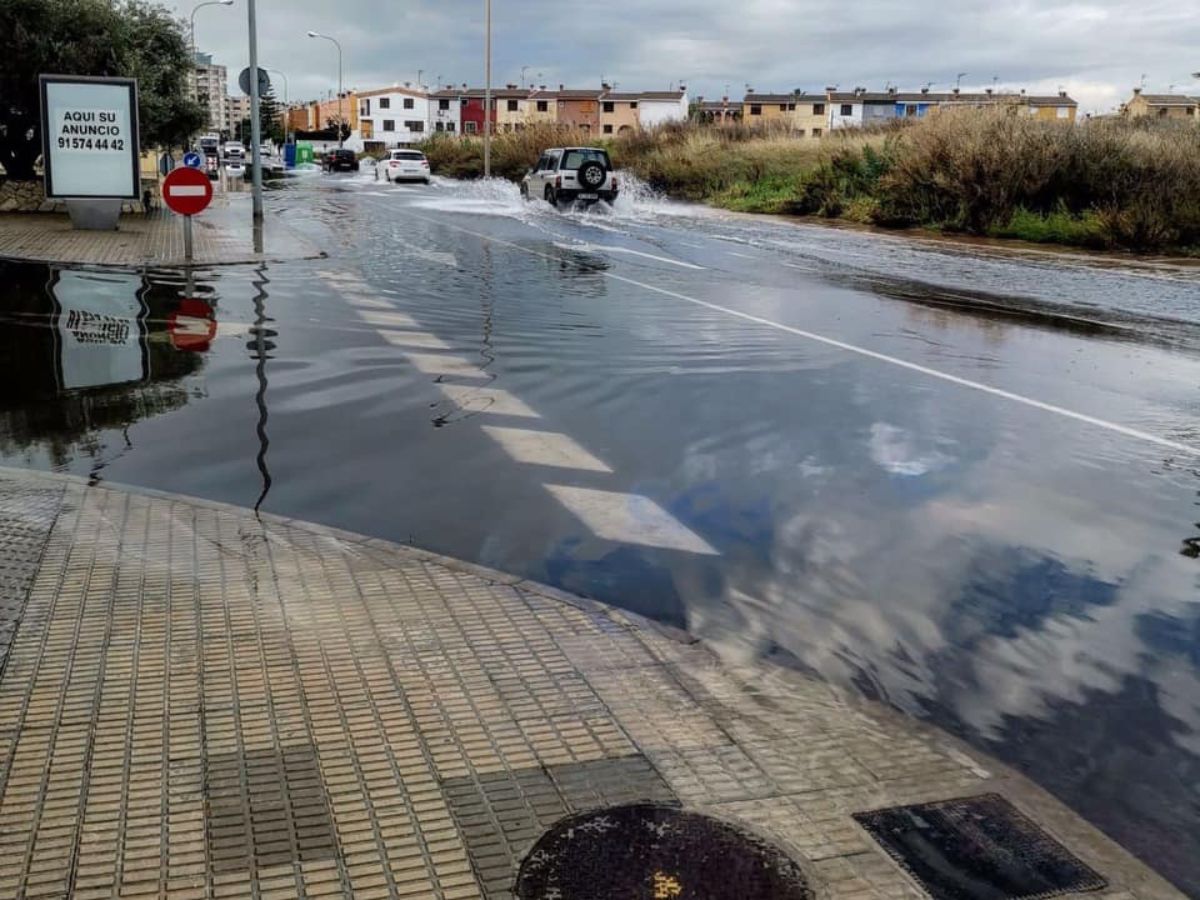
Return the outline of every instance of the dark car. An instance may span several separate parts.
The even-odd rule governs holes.
[[[345,171],[359,171],[360,165],[356,153],[351,149],[339,148],[327,152],[324,156],[322,163],[323,170],[328,172]]]

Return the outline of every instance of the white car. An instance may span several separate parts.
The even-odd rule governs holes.
[[[526,174],[520,185],[521,195],[527,199],[541,198],[553,206],[576,203],[589,204],[602,200],[612,204],[619,194],[619,184],[607,152],[603,149],[591,147],[569,147],[545,149],[534,168]]]
[[[423,181],[426,185],[430,183],[430,169],[428,161],[423,153],[413,150],[392,150],[387,158],[380,161],[377,165],[382,167],[385,178],[388,182],[409,181]]]
[[[241,142],[233,141],[226,141],[222,148],[222,154],[224,163],[228,165],[235,162],[239,164],[243,163],[246,158],[246,150],[244,146]]]

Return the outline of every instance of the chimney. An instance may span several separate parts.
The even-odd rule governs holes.
[[[1061,98],[1066,98],[1068,93],[1064,90],[1060,90],[1057,95]],[[1021,92],[1024,93],[1024,91]]]
[[[606,91],[611,90],[611,86],[609,83],[605,82],[601,82],[601,88]]]
[[[993,89],[988,87],[985,91],[985,93],[990,97],[993,93]]]
[[[539,90],[543,90],[542,91],[546,90],[546,85],[543,84],[539,86]]]
[[[746,91],[748,95],[754,93],[754,88],[750,87],[747,87]]]
[[[679,91],[685,93],[687,89],[685,84],[681,83],[679,86]]]
[[[956,87],[953,90],[953,94],[957,97],[960,93],[960,88]]]
[[[1140,87],[1135,87],[1133,90],[1133,94],[1136,96],[1141,94],[1142,92],[1142,88]]]
[[[930,89],[927,87],[922,87],[920,92],[924,95],[928,94]]]
[[[894,97],[897,93],[897,88],[893,86],[894,87],[889,87],[888,90],[889,95],[893,96]]]
[[[560,84],[558,90],[561,91],[565,90],[565,85],[561,83]]]

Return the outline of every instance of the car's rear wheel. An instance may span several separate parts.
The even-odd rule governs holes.
[[[520,185],[520,191],[521,197],[525,200],[529,200],[529,192],[527,183],[522,182]]]
[[[602,186],[606,177],[606,171],[603,164],[594,160],[589,160],[580,165],[577,174],[577,178],[581,187],[587,191],[598,191]]]
[[[557,198],[553,187],[547,186],[544,193],[544,198],[549,205],[557,207]]]

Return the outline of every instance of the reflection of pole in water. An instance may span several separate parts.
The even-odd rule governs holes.
[[[269,352],[276,346],[268,338],[276,333],[264,327],[269,320],[265,311],[265,301],[268,295],[264,288],[269,281],[266,275],[266,266],[262,265],[256,269],[259,278],[251,282],[257,289],[253,300],[255,311],[255,323],[251,330],[252,338],[247,346],[256,362],[256,375],[258,383],[255,399],[259,415],[256,427],[259,445],[256,463],[262,477],[262,490],[254,506],[255,511],[259,510],[270,489],[272,482],[266,460],[269,443],[266,428],[268,417],[266,394],[268,383],[266,375],[266,362]]]

